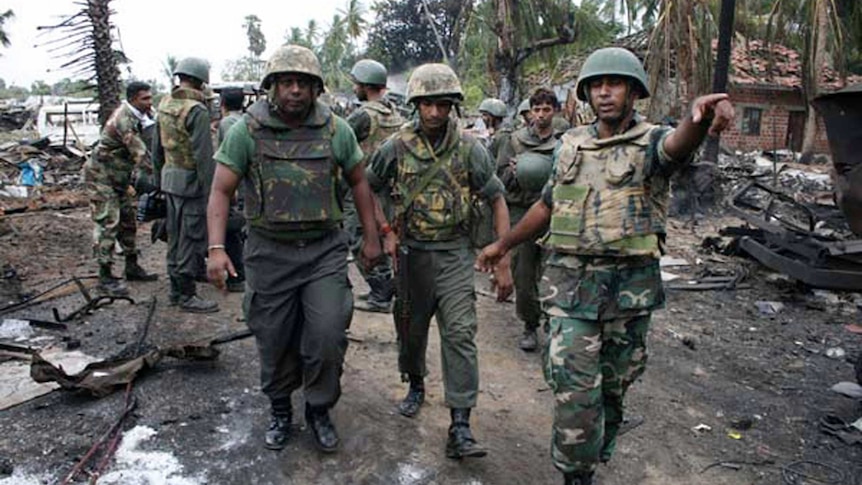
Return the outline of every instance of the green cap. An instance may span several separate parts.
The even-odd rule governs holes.
[[[355,63],[350,73],[351,78],[355,83],[379,86],[386,86],[388,73],[384,65],[374,60],[368,59],[364,59]]]
[[[502,100],[495,98],[486,98],[479,104],[478,111],[481,113],[487,113],[492,116],[498,118],[505,118],[507,114],[507,109],[506,105]]]
[[[209,83],[209,74],[210,66],[208,62],[202,58],[192,57],[187,57],[180,60],[177,64],[172,74],[176,76],[181,74],[189,76],[199,80],[204,83]]]
[[[541,191],[546,184],[551,174],[552,168],[552,159],[550,155],[545,155],[530,151],[527,151],[520,154],[515,157],[516,167],[516,176],[519,187],[528,192],[536,192]]]

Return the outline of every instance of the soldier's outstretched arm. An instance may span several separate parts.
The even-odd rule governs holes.
[[[523,218],[512,229],[497,240],[483,249],[477,258],[475,265],[475,269],[485,272],[491,272],[502,258],[507,255],[510,249],[521,243],[537,236],[550,220],[551,214],[551,208],[546,205],[542,199],[533,204]]]
[[[225,236],[227,224],[230,200],[239,184],[240,176],[222,164],[216,164],[215,172],[209,197],[207,209],[208,254],[207,267],[208,278],[220,290],[226,290],[225,282],[227,274],[236,277],[236,271],[225,250]]]
[[[665,139],[663,148],[666,154],[673,160],[683,160],[688,158],[697,148],[707,134],[716,135],[728,127],[733,120],[735,112],[727,94],[723,93],[716,93],[696,98],[692,104],[690,115],[685,117],[678,127],[669,135]]]

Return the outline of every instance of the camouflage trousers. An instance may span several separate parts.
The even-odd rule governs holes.
[[[555,398],[551,453],[555,467],[563,472],[593,471],[599,462],[609,461],[615,449],[617,433],[623,420],[623,399],[628,388],[644,371],[647,358],[646,343],[650,317],[648,313],[644,315],[618,318],[600,321],[568,317],[552,316],[548,324],[548,335],[544,358],[544,371],[546,380],[553,390]]]
[[[93,247],[94,255],[100,265],[111,264],[112,260],[115,241],[119,242],[124,254],[135,254],[136,250],[135,240],[136,230],[136,210],[134,198],[125,191],[120,191],[110,186],[93,183],[89,183],[88,188],[91,194],[90,206],[92,218],[95,224],[93,235]]]

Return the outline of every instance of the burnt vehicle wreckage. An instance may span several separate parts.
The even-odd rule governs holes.
[[[744,185],[728,197],[727,204],[730,211],[747,223],[747,227],[730,227],[723,230],[721,235],[738,237],[739,248],[767,267],[785,274],[812,287],[836,290],[862,291],[862,156],[852,151],[862,145],[862,84],[816,98],[815,105],[824,118],[833,159],[833,174],[836,205],[806,204],[798,201],[788,193],[764,183],[754,180]]]

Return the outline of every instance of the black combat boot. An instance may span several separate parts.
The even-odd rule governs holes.
[[[218,304],[214,301],[203,299],[196,295],[196,286],[195,282],[192,278],[180,277],[180,285],[181,294],[179,304],[180,310],[189,313],[213,313],[219,310]]]
[[[175,306],[179,305],[182,296],[181,285],[179,278],[173,277],[169,277],[170,286],[169,289],[169,306]]]
[[[454,459],[458,459],[470,457],[483,457],[487,455],[487,450],[477,443],[473,437],[470,428],[469,420],[470,416],[470,408],[454,408],[450,410],[452,422],[449,428],[446,449],[446,457]]]
[[[594,474],[591,472],[573,472],[569,473],[564,473],[564,485],[594,485],[594,479],[593,481]]]
[[[536,350],[538,346],[538,341],[536,329],[534,327],[533,329],[525,328],[524,332],[520,341],[519,342],[519,348],[526,352],[532,352]]]
[[[328,413],[328,407],[322,406],[311,406],[306,402],[305,413],[306,421],[312,432],[315,443],[319,450],[326,453],[331,453],[337,450],[339,443],[339,439],[337,433]]]
[[[137,254],[126,255],[125,262],[125,279],[128,281],[155,281],[158,279],[158,275],[154,273],[147,273],[138,263],[138,259]]]
[[[355,303],[354,308],[362,311],[382,313],[392,313],[394,290],[393,281],[390,274],[380,272],[375,274],[373,269],[372,273],[368,275],[366,279],[369,285],[371,292],[364,298],[360,297],[359,301]]]
[[[280,450],[284,448],[289,438],[292,424],[292,410],[290,400],[288,397],[286,400],[273,401],[272,404],[269,427],[265,435],[265,447],[272,450]]]
[[[111,269],[111,263],[100,264],[99,274],[99,278],[97,286],[97,290],[101,293],[107,296],[120,297],[129,295],[129,291],[119,278],[115,278],[112,274]]]
[[[424,402],[425,395],[424,380],[422,376],[409,375],[410,386],[408,392],[408,393],[399,405],[398,408],[400,414],[406,417],[412,418],[418,413],[421,406]]]

